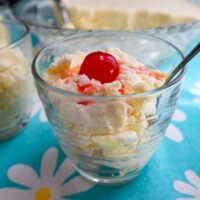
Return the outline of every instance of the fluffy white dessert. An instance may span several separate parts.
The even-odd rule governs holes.
[[[29,108],[30,103],[31,85],[30,73],[28,69],[26,60],[23,55],[19,49],[10,49],[0,49],[0,129],[3,130],[11,127],[16,125],[23,116],[25,117]]]
[[[156,114],[156,103],[157,101],[155,97],[141,98],[133,98],[115,99],[114,96],[123,96],[131,94],[140,93],[155,89],[161,86],[167,76],[157,71],[148,69],[141,63],[131,56],[122,51],[117,48],[109,48],[104,51],[115,58],[119,66],[119,73],[115,80],[103,84],[100,80],[91,79],[85,74],[80,74],[80,69],[87,56],[85,53],[78,51],[76,53],[69,55],[65,55],[59,58],[56,58],[54,63],[49,68],[45,76],[46,81],[51,85],[66,91],[80,94],[97,96],[97,99],[90,100],[86,98],[76,97],[69,99],[52,93],[51,98],[59,114],[59,119],[64,128],[72,131],[71,137],[74,137],[79,144],[82,150],[89,155],[98,155],[109,157],[129,156],[133,153],[136,146],[148,139],[148,134],[146,134],[145,130],[148,126],[148,116]],[[113,99],[105,101],[98,100],[98,96],[113,96]]]
[[[76,28],[85,29],[123,29],[146,28],[158,26],[162,26],[181,23],[188,22],[192,20],[200,19],[200,6],[197,6],[193,1],[185,0],[167,0],[163,1],[157,0],[122,0],[109,0],[111,1],[103,0],[96,0],[92,1],[88,0],[63,0],[63,3],[66,8],[70,18],[71,22]]]

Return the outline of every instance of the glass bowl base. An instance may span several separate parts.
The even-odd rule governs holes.
[[[20,133],[20,130],[24,128],[27,124],[29,120],[29,116],[27,116],[22,119],[18,121],[18,123],[13,126],[10,127],[6,129],[1,130],[0,128],[0,141],[2,141],[10,138],[15,136],[16,135]]]
[[[139,169],[132,172],[127,175],[115,177],[102,177],[94,176],[89,173],[86,172],[88,171],[83,170],[76,166],[74,166],[78,173],[87,181],[100,185],[107,186],[117,186],[125,184],[133,180],[141,173],[142,169]]]

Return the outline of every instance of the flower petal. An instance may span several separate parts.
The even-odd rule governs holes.
[[[44,109],[42,109],[40,114],[40,118],[39,116],[41,122],[47,122],[48,121],[46,115],[44,111]]]
[[[61,191],[62,196],[65,196],[74,194],[86,191],[90,189],[90,188],[94,186],[93,184],[89,183],[84,180],[79,176],[75,178],[64,184]]]
[[[75,172],[75,171],[72,164],[71,163],[69,159],[65,159],[60,166],[55,175],[54,180],[58,183],[62,184],[69,176]]]
[[[32,199],[32,194],[30,190],[13,189],[10,188],[3,188],[5,189],[0,189],[0,196],[1,200],[25,200]]]
[[[19,164],[17,164],[10,168],[8,172],[8,177],[14,182],[31,188],[34,184],[35,186],[35,182],[37,182],[39,178],[35,172],[31,167],[25,165]]]
[[[182,111],[178,109],[176,109],[174,114],[172,118],[172,120],[180,122],[179,121],[181,122],[186,120],[187,118],[186,114]]]
[[[191,93],[197,96],[200,96],[200,90],[198,89],[194,89],[194,88],[190,90]]]
[[[195,197],[197,193],[197,190],[189,184],[182,181],[174,181],[174,188],[179,192],[183,194],[191,195]]]
[[[185,170],[185,175],[192,185],[194,185],[199,191],[200,193],[200,177],[195,173],[191,170],[187,170],[186,172]]]
[[[165,136],[166,134],[166,138],[167,137],[175,142],[182,142],[183,138],[182,132],[175,126],[172,124],[170,124],[166,131]]]
[[[196,87],[200,89],[200,82],[196,82],[195,85]]]
[[[40,173],[41,179],[44,179],[45,180],[53,177],[54,171],[56,166],[58,154],[58,150],[57,149],[53,147],[46,151],[46,152],[43,157],[41,162],[41,166]]]
[[[193,102],[199,104],[200,102],[200,98],[195,98],[194,97]]]

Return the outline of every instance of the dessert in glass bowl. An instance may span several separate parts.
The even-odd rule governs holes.
[[[25,126],[28,121],[30,111],[32,90],[33,86],[32,85],[30,69],[31,51],[31,45],[29,33],[29,29],[24,25],[17,22],[8,21],[0,22],[0,27],[4,30],[5,38],[3,34],[2,40],[0,44],[0,140],[5,139],[19,132],[20,129]]]
[[[67,26],[86,30],[90,29],[95,30],[104,29],[119,30],[132,29],[151,28],[161,26],[165,26],[181,24],[190,22],[196,20],[200,19],[200,5],[197,1],[179,0],[167,0],[163,1],[157,0],[122,0],[109,0],[111,1],[103,0],[92,0],[94,1],[86,0],[61,0],[68,14],[70,21]]]
[[[161,141],[175,108],[176,103],[182,84],[183,72],[171,82],[167,85],[163,85],[168,73],[181,61],[182,56],[178,49],[166,42],[157,38],[143,34],[139,34],[128,32],[97,32],[74,37],[55,43],[45,48],[38,54],[34,60],[32,68],[38,92],[41,99],[44,105],[46,113],[55,133],[59,140],[62,148],[71,160],[78,172],[91,181],[98,183],[111,185],[124,183],[132,179],[137,176],[148,161]]]
[[[12,10],[16,17],[29,25],[33,34],[37,39],[35,50],[37,51],[46,45],[56,40],[77,34],[83,33],[89,30],[100,30],[104,29],[111,30],[135,30],[140,31],[160,37],[174,44],[184,52],[193,46],[190,44],[199,38],[200,26],[200,5],[199,0],[167,0],[163,1],[157,0],[112,0],[108,1],[104,0],[61,0],[57,1],[53,0],[43,0],[42,4],[38,3],[40,0],[22,0],[17,2],[13,5]]]

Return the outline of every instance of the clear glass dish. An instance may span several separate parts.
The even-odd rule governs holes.
[[[29,118],[30,113],[32,90],[33,86],[30,68],[31,56],[32,49],[31,45],[29,28],[27,26],[17,22],[11,21],[0,21],[0,33],[1,31],[0,40],[0,140],[6,139],[14,135],[20,131],[27,123]]]
[[[155,37],[144,34],[132,33],[127,31],[121,32],[116,32],[94,32],[78,36],[55,42],[42,50],[35,58],[32,65],[32,71],[39,96],[44,106],[46,114],[58,139],[63,150],[71,160],[74,166],[79,173],[88,180],[97,183],[107,185],[112,185],[125,183],[133,179],[140,173],[159,145],[168,126],[175,109],[176,103],[180,93],[183,80],[184,70],[170,83],[160,88],[143,93],[120,96],[96,96],[82,95],[69,92],[53,87],[46,82],[44,77],[47,69],[51,65],[55,58],[63,55],[73,53],[78,50],[88,52],[103,50],[109,47],[117,47],[123,51],[133,56],[150,68],[157,69],[166,73],[170,71],[182,60],[183,56],[179,50],[171,44]],[[131,115],[126,108],[129,106],[135,111],[135,122],[129,120]],[[122,139],[124,131],[133,138],[130,143]],[[147,115],[141,110],[145,107],[151,110]],[[87,106],[79,102],[92,102]],[[127,123],[126,127],[123,123]]]
[[[63,24],[69,22],[68,15],[67,17],[66,11],[62,11],[65,9],[60,3],[60,0],[44,0],[42,4],[37,3],[40,0],[36,0],[28,1],[24,0],[12,8],[14,13],[15,13],[16,17],[23,21],[29,25],[34,36],[37,45],[35,47],[36,51],[40,49],[46,45],[60,38],[66,38],[64,37],[86,32],[91,30],[72,29],[63,27]],[[133,31],[135,31],[148,33],[164,39],[175,45],[184,52],[194,45],[200,41],[200,20],[199,20],[183,24],[150,28],[148,29],[137,29]],[[194,0],[190,2],[194,2],[196,6],[200,6],[199,0]]]

